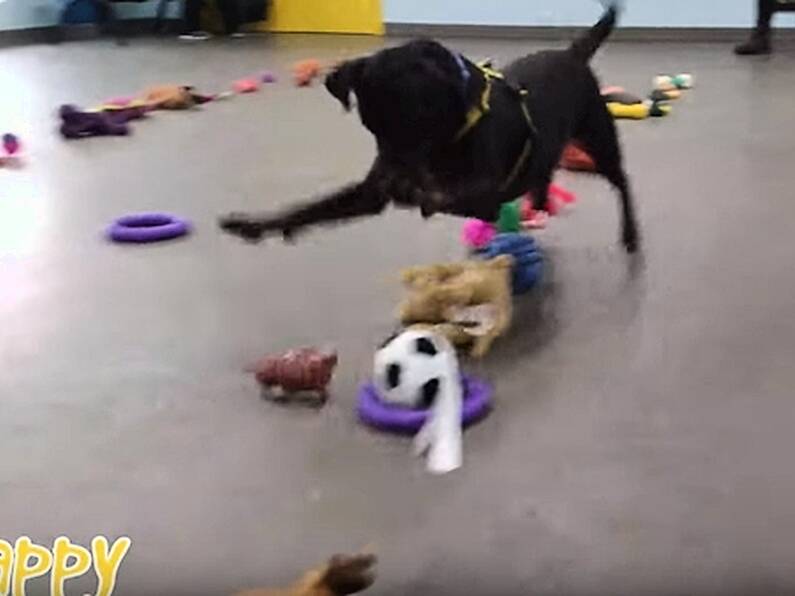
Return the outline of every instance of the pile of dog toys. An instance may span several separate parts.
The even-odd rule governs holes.
[[[467,260],[406,268],[400,272],[405,295],[398,309],[398,320],[402,331],[382,344],[375,354],[372,378],[361,385],[357,398],[357,414],[363,423],[378,430],[414,435],[414,453],[427,456],[426,468],[432,474],[444,474],[460,468],[463,462],[463,428],[484,418],[492,408],[492,389],[489,384],[460,372],[457,351],[464,351],[474,358],[484,357],[497,339],[509,329],[512,319],[514,295],[526,292],[537,285],[542,273],[543,255],[534,239],[521,231],[520,218],[531,210],[529,197],[506,204],[491,239],[473,251]],[[285,402],[324,405],[337,359],[336,353],[309,347],[267,356],[246,370],[254,374],[266,397]],[[573,195],[557,188],[551,195],[561,202],[573,202]]]
[[[85,110],[70,104],[62,105],[58,112],[61,123],[59,130],[65,139],[74,139],[97,136],[122,136],[129,135],[131,131],[128,123],[142,118],[156,110],[187,110],[206,103],[232,97],[236,94],[246,94],[258,92],[263,84],[275,84],[278,79],[272,71],[265,71],[259,74],[233,81],[231,90],[213,94],[201,94],[189,85],[170,84],[151,87],[135,97],[114,98],[95,108]],[[323,67],[319,61],[314,59],[298,61],[293,67],[293,72],[295,85],[301,87],[309,86],[323,73]]]
[[[493,224],[482,220],[470,219],[465,222],[461,234],[462,243],[470,249],[479,250],[484,248],[494,239],[497,234],[518,233],[527,229],[541,229],[546,227],[549,217],[561,214],[564,208],[573,206],[576,201],[576,196],[561,186],[553,183],[549,185],[546,211],[539,211],[533,208],[533,199],[531,195],[503,204],[500,210],[497,222]]]
[[[614,118],[639,120],[651,117],[660,117],[668,115],[671,110],[670,102],[681,97],[683,90],[691,89],[695,83],[692,75],[684,73],[676,75],[659,75],[654,77],[652,90],[645,99],[628,92],[620,87],[607,87],[602,90],[602,96]]]

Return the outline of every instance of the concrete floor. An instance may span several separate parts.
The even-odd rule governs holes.
[[[795,469],[791,464],[795,337],[793,102],[795,79],[792,50],[765,60],[736,60],[725,45],[609,45],[596,62],[604,81],[642,91],[657,71],[695,72],[699,83],[666,120],[620,124],[646,241],[646,269],[633,278],[618,244],[616,199],[604,182],[587,177],[561,174],[560,181],[581,196],[576,210],[539,235],[552,262],[544,289],[520,302],[513,330],[482,364],[467,367],[496,384],[497,406],[491,417],[466,434],[464,470],[442,478],[427,476],[406,441],[371,433],[356,422],[353,411],[356,386],[370,371],[373,346],[392,329],[400,266],[461,258],[457,220],[439,218],[420,226],[417,216],[401,213],[306,236],[298,245],[247,246],[217,232],[214,218],[226,210],[276,207],[351,180],[363,172],[374,152],[369,135],[320,88],[295,90],[286,80],[291,61],[312,56],[330,60],[372,50],[382,42],[369,38],[295,36],[193,45],[141,40],[122,48],[105,41],[7,49],[0,52],[0,129],[15,130],[27,142],[29,162],[25,170],[0,172],[0,536],[10,541],[24,533],[45,544],[62,533],[85,545],[97,534],[130,536],[134,543],[120,573],[117,594],[223,594],[243,586],[281,583],[334,552],[375,544],[381,559],[374,595],[795,594]],[[90,103],[162,82],[187,82],[209,91],[266,67],[283,73],[281,84],[191,113],[160,114],[135,126],[134,137],[65,143],[54,134],[54,110],[61,102]],[[320,412],[283,408],[264,402],[241,367],[264,353],[301,344],[336,344],[341,355],[330,404]],[[116,215],[153,208],[191,217],[197,232],[187,240],[147,248],[106,244],[100,232]],[[528,49],[522,42],[451,41],[474,57],[505,59]],[[75,595],[92,589],[92,580],[74,581]],[[45,593],[43,580],[35,580],[32,593]]]

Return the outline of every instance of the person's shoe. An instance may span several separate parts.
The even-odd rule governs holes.
[[[180,35],[178,39],[185,41],[204,41],[208,40],[213,36],[209,33],[204,31],[194,31],[186,33]]]
[[[755,31],[747,41],[736,46],[734,51],[738,55],[744,56],[751,55],[765,55],[771,53],[771,46],[769,33],[759,31]]]

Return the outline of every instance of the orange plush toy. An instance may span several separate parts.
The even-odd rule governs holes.
[[[179,85],[159,85],[148,88],[142,95],[143,102],[148,105],[150,109],[157,110],[186,110],[194,107],[211,99],[200,95],[193,92],[193,88],[189,86]]]
[[[315,78],[321,75],[322,67],[319,61],[315,59],[307,59],[295,63],[293,67],[293,75],[296,86],[310,86]]]
[[[344,596],[360,592],[370,587],[376,578],[373,569],[377,558],[371,554],[360,554],[351,556],[335,555],[326,563],[305,573],[297,582],[287,588],[268,588],[249,590],[238,592],[233,596]]]

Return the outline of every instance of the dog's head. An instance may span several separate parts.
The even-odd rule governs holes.
[[[398,47],[383,50],[371,56],[341,63],[326,79],[326,87],[347,109],[351,109],[351,94],[355,95],[356,103],[362,122],[376,137],[380,151],[387,157],[392,157],[409,165],[415,160],[420,160],[427,151],[437,143],[450,141],[464,122],[467,106],[467,81],[463,71],[464,66],[454,54],[439,43],[428,40],[417,40]]]

